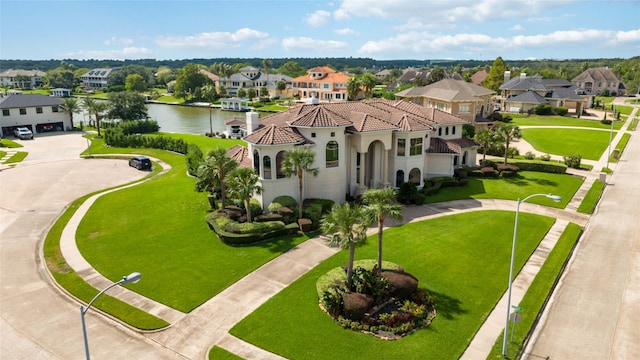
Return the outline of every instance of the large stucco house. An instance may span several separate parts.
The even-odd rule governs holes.
[[[23,89],[40,87],[42,82],[42,78],[45,76],[45,72],[37,70],[8,69],[0,72],[0,86],[5,87],[23,88]]]
[[[326,66],[320,66],[309,69],[305,75],[292,79],[291,82],[292,95],[297,95],[302,99],[316,98],[322,101],[344,101],[348,100],[347,85],[350,76]]]
[[[38,94],[14,94],[0,97],[0,109],[2,113],[0,117],[0,127],[2,136],[12,136],[14,129],[18,127],[27,127],[34,133],[44,132],[57,130],[62,131],[70,127],[70,121],[69,117],[61,108],[63,101],[55,97]]]
[[[358,196],[370,188],[398,187],[405,182],[412,182],[420,187],[424,186],[425,179],[436,176],[449,176],[454,174],[454,170],[465,165],[476,165],[477,144],[461,136],[463,125],[469,122],[461,118],[434,108],[428,108],[406,101],[377,100],[373,101],[321,103],[316,100],[261,119],[256,112],[246,113],[247,149],[238,145],[227,152],[242,165],[253,167],[259,175],[263,193],[257,196],[265,208],[276,196],[289,195],[297,199],[297,181],[295,177],[288,178],[282,173],[281,165],[287,151],[300,147],[311,149],[316,155],[313,167],[319,170],[317,177],[305,173],[304,198],[322,198],[342,202],[349,196]]]
[[[626,95],[627,91],[623,83],[611,69],[605,67],[603,68],[591,68],[584,71],[570,81],[575,85],[582,88],[593,95],[600,95],[606,90],[613,96],[621,96]]]
[[[590,100],[592,96],[579,87],[566,80],[560,79],[544,79],[541,75],[528,76],[524,73],[511,79],[508,70],[505,74],[505,82],[499,87],[500,91],[500,95],[497,99],[503,111],[518,113],[525,113],[531,111],[540,105],[548,105],[556,107],[565,107],[575,114],[581,114],[583,109],[590,105]]]
[[[475,127],[479,127],[483,124],[487,124],[486,118],[493,110],[491,106],[491,97],[495,93],[491,90],[483,87],[463,80],[448,79],[444,79],[429,85],[413,87],[400,92],[396,93],[396,98],[404,99],[429,108],[435,108],[459,117],[466,120]]]
[[[276,97],[282,95],[277,89],[278,82],[283,81],[286,87],[283,93],[288,94],[290,91],[292,77],[284,74],[268,74],[260,71],[260,69],[250,66],[246,66],[239,69],[238,72],[228,77],[219,77],[219,86],[224,86],[229,95],[237,95],[239,89],[245,89],[254,88],[258,94],[261,87],[267,88],[270,97]]]

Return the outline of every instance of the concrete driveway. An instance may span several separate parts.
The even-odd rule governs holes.
[[[24,161],[11,168],[3,167],[0,176],[0,359],[79,359],[84,357],[84,351],[79,310],[80,304],[71,300],[55,287],[40,259],[42,240],[53,223],[71,201],[88,193],[141,178],[146,174],[129,167],[125,160],[93,159],[87,160],[79,158],[79,154],[87,147],[86,141],[79,132],[36,136],[35,140],[17,141],[26,146],[19,151],[28,151],[29,155]],[[152,342],[143,336],[101,316],[90,310],[86,318],[90,349],[93,359],[173,359],[182,358]]]

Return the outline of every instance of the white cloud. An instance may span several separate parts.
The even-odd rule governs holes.
[[[510,28],[509,27],[509,31],[523,31],[524,29],[524,27],[519,24],[517,24],[515,25]]]
[[[133,44],[133,39],[127,38],[118,38],[114,36],[112,36],[112,37],[104,41],[104,45],[108,45],[119,44],[129,45]]]
[[[346,42],[330,40],[321,40],[304,37],[290,37],[282,40],[282,45],[285,51],[311,51],[315,53],[332,52],[347,50],[349,46]]]
[[[327,11],[322,10],[318,10],[313,13],[309,14],[307,14],[305,20],[308,24],[312,26],[317,27],[324,25],[330,18],[331,14]]]
[[[253,46],[253,42],[265,41],[269,38],[269,34],[264,32],[259,31],[248,28],[241,28],[232,33],[228,32],[205,32],[194,35],[186,36],[161,36],[156,38],[155,42],[162,47],[173,48],[219,50],[230,48],[236,48],[242,46]]]
[[[86,59],[107,59],[109,60],[140,59],[152,57],[153,53],[152,51],[146,48],[130,47],[126,47],[119,50],[84,50],[68,53],[64,55],[69,58]]]
[[[335,20],[346,20],[350,18],[350,16],[348,12],[346,10],[342,9],[338,9],[333,12],[333,16]]]
[[[340,35],[358,35],[359,33],[354,30],[350,28],[344,28],[342,29],[338,29],[334,30],[334,32]]]

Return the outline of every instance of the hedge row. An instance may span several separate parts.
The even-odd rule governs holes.
[[[272,229],[262,233],[261,232],[247,233],[239,234],[225,231],[219,226],[218,221],[221,217],[217,217],[215,213],[212,213],[206,216],[206,221],[210,229],[216,233],[220,240],[229,245],[244,245],[251,244],[276,237],[289,235],[297,233],[299,228],[297,223],[285,224],[279,221],[271,222],[264,222],[259,224],[266,224]]]

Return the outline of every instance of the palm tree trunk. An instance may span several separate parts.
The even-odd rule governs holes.
[[[353,269],[355,253],[355,245],[356,244],[352,243],[349,246],[349,258],[347,270],[347,287],[348,291],[352,291],[352,281]]]
[[[220,180],[221,200],[221,208],[224,209],[226,205],[226,185],[224,179],[225,181],[226,174],[223,172],[222,172],[218,175],[220,175]]]
[[[383,226],[384,218],[379,217],[378,220],[378,256],[377,261],[378,271],[382,271],[382,256],[383,236]]]
[[[97,134],[98,138],[102,137],[101,136],[100,129],[100,123],[99,114],[97,113],[94,115],[96,116],[96,120]]]
[[[245,204],[247,216],[247,222],[252,222],[252,217],[250,205],[250,201],[251,197],[247,197],[245,200]]]
[[[509,143],[509,139],[507,139],[505,143],[505,154],[504,163],[506,166],[508,159],[507,161],[508,155]]]
[[[299,219],[302,218],[303,210],[303,202],[302,198],[303,198],[302,194],[303,188],[303,181],[302,177],[303,173],[301,168],[299,167],[298,166],[297,173],[298,180],[299,194],[299,205],[298,203],[299,209]]]

